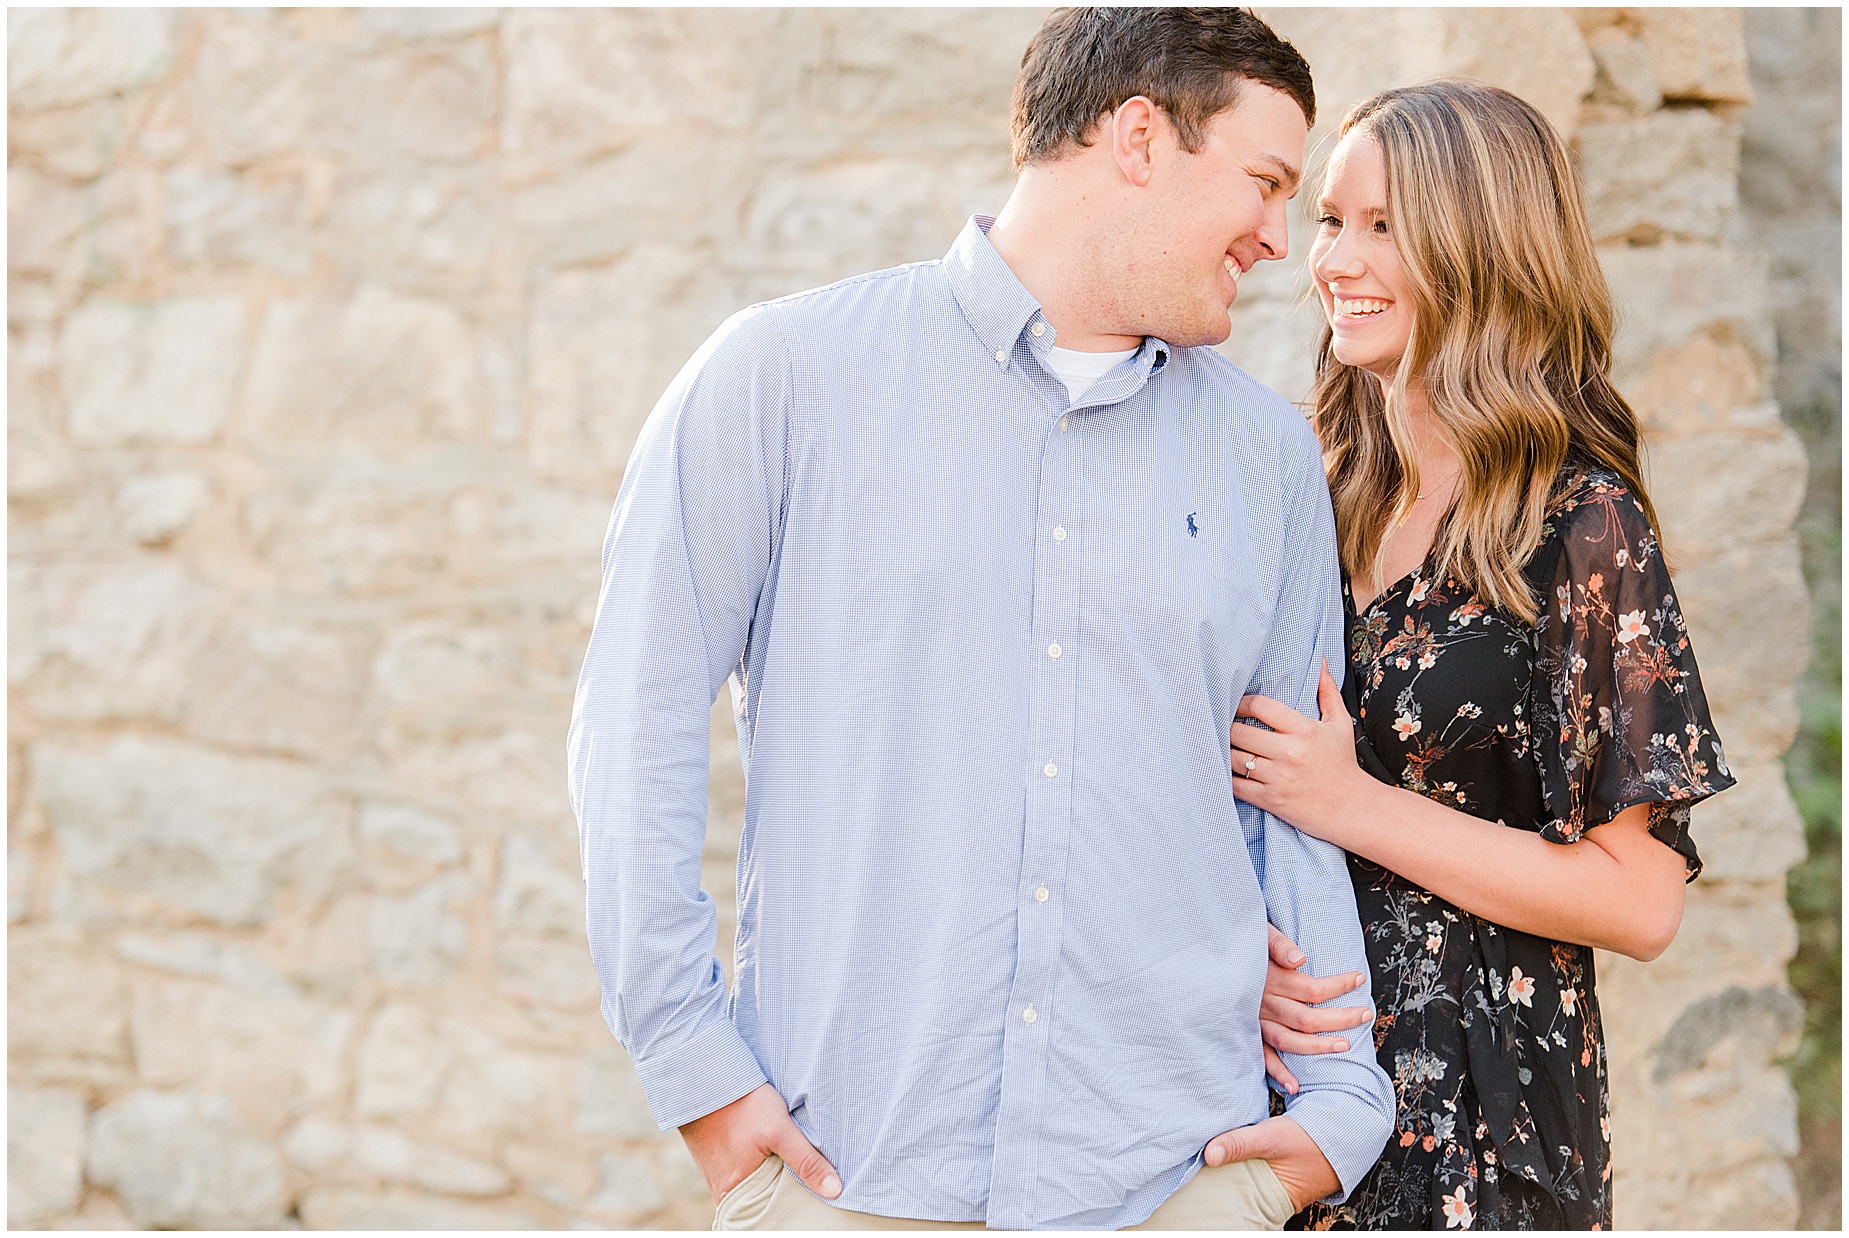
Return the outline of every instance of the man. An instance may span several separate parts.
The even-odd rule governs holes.
[[[730,319],[685,366],[648,420],[625,476],[604,552],[604,590],[574,709],[570,757],[603,1005],[663,1127],[678,1126],[720,1204],[719,1228],[897,1228],[921,1221],[1009,1228],[1278,1227],[1294,1208],[1350,1188],[1374,1161],[1392,1125],[1392,1094],[1364,1036],[1345,1053],[1288,1059],[1302,1088],[1269,1119],[1258,1025],[1268,914],[1322,973],[1367,971],[1343,855],[1232,798],[1227,735],[1240,695],[1257,691],[1312,710],[1320,665],[1343,666],[1333,529],[1318,449],[1300,414],[1216,354],[1241,272],[1287,253],[1286,202],[1297,189],[1314,99],[1307,64],[1256,18],[1239,10],[1063,10],[1049,19],[1026,52],[1013,106],[1018,185],[998,219],[972,219],[946,256],[751,308]],[[747,778],[733,994],[711,952],[716,914],[698,883],[706,804],[707,710],[729,676]]]

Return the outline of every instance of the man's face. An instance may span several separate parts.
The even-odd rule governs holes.
[[[1287,204],[1300,183],[1308,129],[1300,106],[1286,94],[1256,82],[1245,81],[1234,106],[1214,117],[1199,153],[1183,152],[1168,127],[1158,139],[1157,163],[1138,213],[1137,236],[1128,238],[1136,297],[1128,303],[1147,318],[1142,330],[1179,347],[1218,343],[1230,336],[1229,309],[1237,295],[1238,277],[1258,262],[1285,258],[1288,251]]]

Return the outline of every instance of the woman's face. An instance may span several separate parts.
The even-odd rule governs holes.
[[[1333,352],[1338,360],[1390,382],[1407,349],[1412,332],[1412,298],[1387,213],[1387,192],[1384,162],[1376,141],[1358,129],[1344,138],[1333,152],[1319,211],[1318,231],[1310,252],[1310,265],[1319,297],[1331,327]]]

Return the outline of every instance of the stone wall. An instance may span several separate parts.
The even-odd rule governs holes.
[[[655,396],[704,336],[737,306],[867,269],[942,253],[967,213],[998,208],[1010,187],[1005,113],[1016,62],[1042,11],[41,10],[9,13],[9,925],[9,1217],[15,1225],[418,1227],[705,1226],[705,1191],[676,1137],[657,1135],[628,1062],[598,1015],[563,775],[563,734],[597,584],[597,548],[629,448]],[[1793,1217],[1791,1092],[1772,1062],[1796,1023],[1781,971],[1792,937],[1780,879],[1803,845],[1776,763],[1791,734],[1805,603],[1790,531],[1805,461],[1771,399],[1766,264],[1731,241],[1746,71],[1737,10],[1296,11],[1269,13],[1317,67],[1326,122],[1368,90],[1436,72],[1463,72],[1516,88],[1577,139],[1608,270],[1626,311],[1621,377],[1648,420],[1664,530],[1740,788],[1697,813],[1708,866],[1671,953],[1648,968],[1609,963],[1605,988],[1615,1076],[1619,1223],[1634,1226],[1781,1225]],[[1229,352],[1291,396],[1303,392],[1314,324],[1295,308],[1296,262],[1246,279]],[[730,725],[717,714],[706,885],[728,908],[742,795]]]

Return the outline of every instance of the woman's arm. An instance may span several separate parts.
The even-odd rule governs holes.
[[[1647,833],[1649,805],[1634,806],[1570,844],[1551,843],[1538,835],[1476,818],[1409,791],[1384,785],[1362,771],[1355,762],[1353,730],[1338,689],[1325,669],[1319,695],[1323,721],[1313,720],[1265,697],[1245,697],[1238,712],[1271,728],[1236,725],[1233,731],[1234,792],[1239,798],[1281,816],[1301,830],[1391,870],[1485,920],[1539,936],[1613,950],[1645,961],[1659,956],[1672,940],[1681,920],[1686,869],[1683,857]]]

